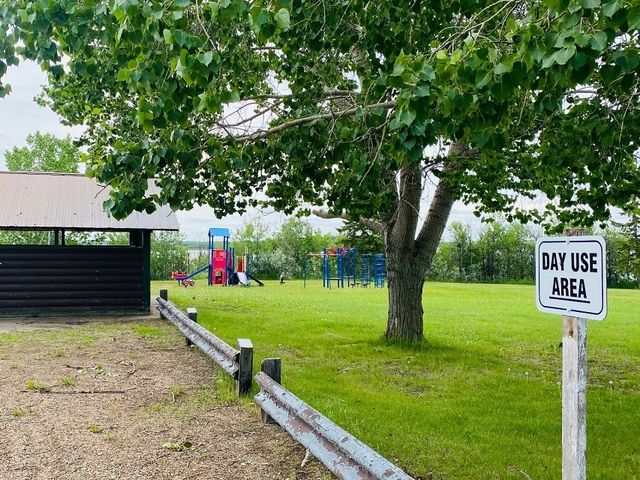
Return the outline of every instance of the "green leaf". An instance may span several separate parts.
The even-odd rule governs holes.
[[[203,53],[198,55],[197,58],[203,65],[208,66],[212,62],[213,58],[213,51],[209,51],[205,53]]]
[[[431,81],[435,79],[435,72],[431,66],[429,65],[424,65],[420,71],[420,78],[427,81]]]
[[[390,76],[401,76],[405,69],[405,68],[399,61],[399,56],[394,63],[393,71]]]
[[[129,81],[131,72],[130,71],[130,70],[126,68],[123,68],[118,71],[117,78],[118,81],[122,81],[126,82]]]
[[[630,9],[628,17],[628,22],[629,30],[635,30],[640,29],[640,5],[637,5]]]
[[[603,8],[603,13],[604,11],[605,16],[610,18],[620,9],[622,5],[619,1],[615,0],[616,1],[611,1],[605,4]]]
[[[582,6],[579,4],[570,4],[567,10],[572,14],[582,10]]]
[[[168,29],[164,29],[163,32],[163,36],[166,44],[168,45],[172,45],[173,43],[173,36],[170,30]]]
[[[556,60],[556,56],[555,53],[548,55],[544,57],[542,67],[546,69],[550,67],[555,64]]]
[[[601,0],[583,0],[582,4],[585,9],[593,9],[599,7],[601,4]]]
[[[575,45],[568,48],[560,50],[555,54],[555,60],[557,64],[561,65],[565,65],[576,53],[576,49]]]
[[[416,117],[416,113],[414,110],[407,108],[408,109],[403,109],[400,114],[400,122],[406,126],[410,126],[414,121]]]
[[[400,120],[398,115],[397,115],[393,117],[389,125],[391,131],[392,130],[393,131],[398,129],[401,125]]]
[[[275,13],[274,19],[276,23],[281,30],[287,30],[290,25],[290,15],[288,10],[282,8]]]
[[[430,92],[430,90],[429,86],[425,85],[419,85],[415,90],[415,96],[420,97],[424,97],[429,96]]]
[[[603,51],[607,44],[607,34],[602,31],[598,33],[591,39],[590,44],[592,49],[598,51]]]
[[[492,76],[491,73],[488,73],[484,75],[483,78],[476,82],[476,88],[480,89],[487,85],[490,81]]]
[[[583,33],[581,33],[576,36],[575,41],[576,45],[580,46],[578,47],[584,48],[588,46],[590,41],[592,37],[590,35]]]
[[[116,35],[116,46],[120,42],[122,35],[126,29],[127,27],[127,22],[125,21],[119,28]]]
[[[498,75],[502,75],[505,73],[511,72],[512,70],[512,66],[501,62],[495,67],[495,73]]]

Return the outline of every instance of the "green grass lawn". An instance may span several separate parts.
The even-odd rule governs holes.
[[[283,357],[283,382],[291,391],[398,465],[417,477],[439,479],[557,479],[561,477],[561,317],[536,311],[533,286],[452,284],[428,283],[424,295],[426,343],[418,348],[386,343],[382,337],[386,321],[387,289],[322,289],[320,281],[311,281],[305,290],[301,282],[266,282],[265,288],[210,288],[201,280],[195,288],[184,289],[171,282],[155,282],[152,289],[169,288],[169,298],[183,308],[197,306],[199,322],[232,345],[239,336],[253,340],[257,366],[263,357]],[[609,290],[609,316],[604,322],[588,321],[589,380],[588,387],[588,478],[593,479],[640,479],[640,291]]]

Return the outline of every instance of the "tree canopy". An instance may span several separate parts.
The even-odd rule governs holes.
[[[82,155],[69,136],[65,138],[58,138],[51,134],[37,132],[27,136],[26,141],[27,145],[23,147],[15,147],[5,152],[6,167],[11,171],[56,172],[76,173]]]
[[[515,192],[526,193],[539,189],[556,201],[550,208],[564,220],[587,222],[606,218],[610,204],[624,204],[629,192],[638,190],[638,38],[640,7],[629,2],[592,0],[407,2],[263,1],[221,0],[217,1],[59,0],[0,1],[0,75],[20,57],[38,61],[49,73],[48,102],[71,124],[86,124],[92,174],[116,188],[110,208],[117,217],[159,201],[187,209],[194,203],[210,204],[222,215],[256,202],[254,192],[266,190],[271,204],[289,211],[304,202],[329,205],[335,212],[347,211],[352,216],[377,216],[394,202],[394,173],[406,163],[420,163],[438,176],[448,175],[465,199],[481,202],[481,209],[525,215],[514,207]],[[440,152],[425,156],[425,148],[461,139],[481,153],[444,169]],[[162,193],[145,195],[147,178],[159,174]],[[242,105],[245,115],[230,114]]]
[[[85,125],[91,175],[115,188],[106,206],[118,218],[136,209],[152,211],[159,202],[186,209],[196,203],[211,205],[219,216],[261,204],[289,213],[312,204],[329,208],[319,214],[357,220],[383,234],[388,261],[390,299],[400,291],[410,291],[414,305],[390,301],[389,336],[407,311],[415,311],[411,331],[401,334],[407,339],[422,337],[421,284],[404,284],[411,275],[419,282],[431,261],[455,199],[477,203],[478,213],[501,212],[509,219],[534,220],[559,229],[565,224],[589,225],[608,219],[612,206],[626,207],[640,187],[638,152],[640,121],[638,96],[640,5],[627,0],[475,0],[387,2],[324,0],[148,0],[0,0],[0,74],[23,58],[35,60],[50,74],[44,98],[68,123]],[[542,212],[519,203],[519,199],[542,192],[551,200]],[[419,203],[426,190],[433,190],[433,204],[424,218]],[[158,176],[159,193],[147,192],[147,179]]]

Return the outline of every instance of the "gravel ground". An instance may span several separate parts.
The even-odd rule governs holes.
[[[277,426],[260,424],[258,408],[249,400],[235,400],[230,379],[214,369],[211,361],[197,350],[184,346],[184,338],[172,327],[156,320],[145,319],[134,322],[99,323],[71,328],[34,331],[17,331],[0,334],[0,479],[325,479],[332,478],[315,459],[300,467],[306,451]]]

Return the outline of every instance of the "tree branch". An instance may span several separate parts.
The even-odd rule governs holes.
[[[282,104],[283,100],[279,100],[271,105],[257,112],[253,115],[247,118],[232,124],[219,123],[218,125],[223,127],[228,128],[238,127],[250,122],[263,115],[269,112],[275,108]]]
[[[384,226],[383,223],[371,219],[361,218],[357,222],[373,231],[379,234],[382,234],[384,230]],[[324,219],[342,219],[348,221],[353,221],[345,212],[339,215],[333,214],[325,210],[316,209],[311,212],[317,216]]]
[[[422,190],[422,175],[420,166],[416,164],[407,163],[401,167],[398,176],[398,196],[393,208],[393,214],[388,224],[388,229],[387,234],[389,238],[387,243],[401,249],[405,250],[413,248],[416,229],[419,220],[420,198]]]
[[[340,111],[321,114],[316,114],[298,118],[281,124],[266,130],[260,130],[248,135],[228,138],[229,142],[233,140],[237,143],[247,143],[255,140],[267,138],[272,135],[293,127],[318,120],[329,119],[336,119],[354,114],[362,108],[367,109],[371,109],[380,107],[390,109],[396,106],[396,101],[388,101],[364,106],[356,107]]]
[[[427,217],[415,241],[416,251],[426,269],[430,268],[432,261],[437,249],[448,220],[453,205],[456,199],[455,191],[441,179],[437,187],[429,209]],[[455,157],[464,157],[473,154],[460,142],[456,142],[451,145],[448,155],[455,161]],[[449,170],[456,167],[450,162],[445,165],[445,169]]]

